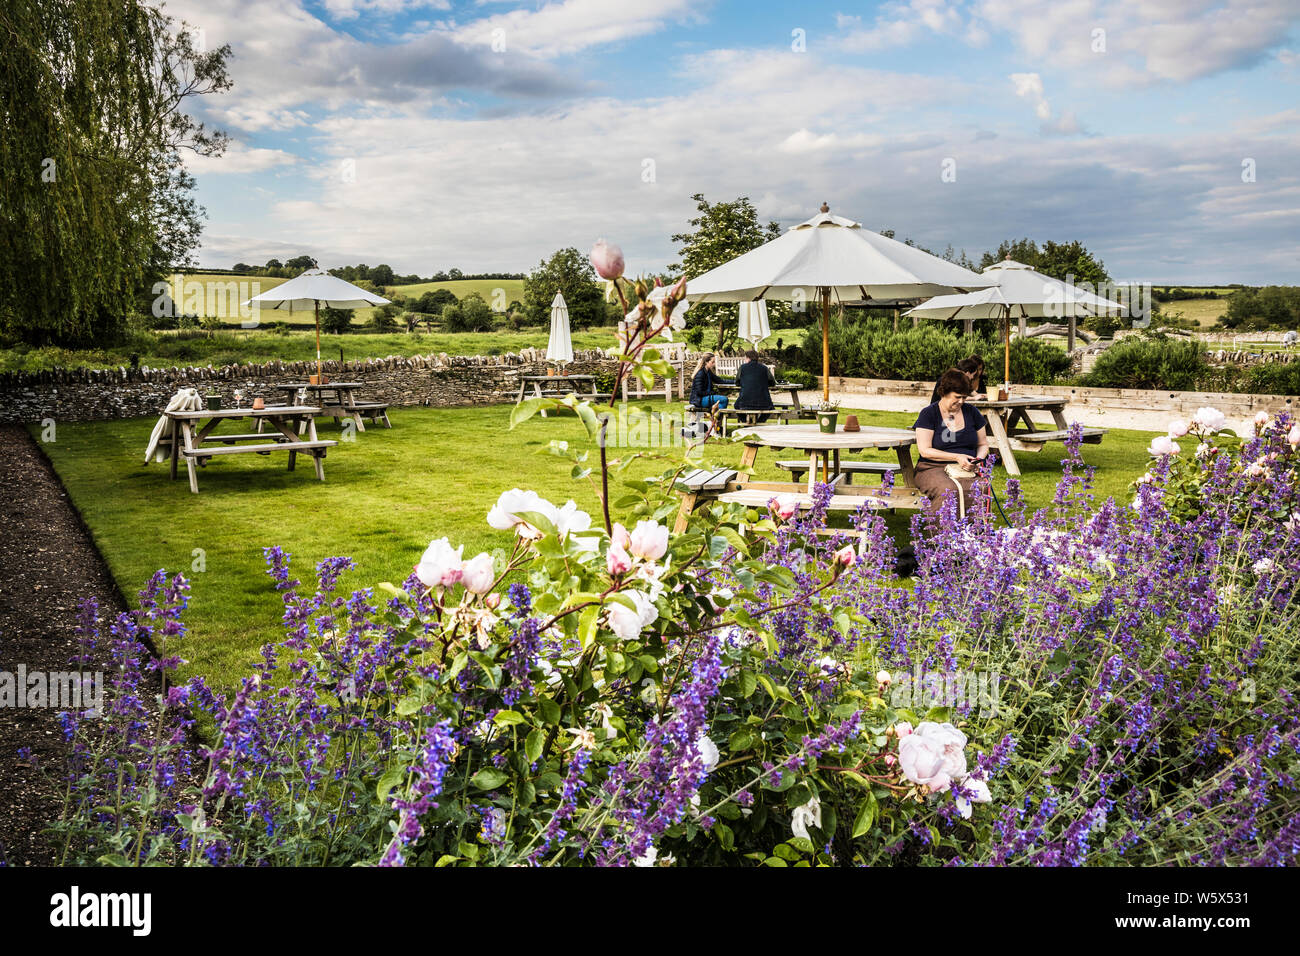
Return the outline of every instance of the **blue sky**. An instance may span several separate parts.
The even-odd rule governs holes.
[[[763,216],[791,226],[828,201],[836,212],[940,250],[949,244],[975,257],[1005,238],[1082,239],[1120,279],[1183,283],[1300,283],[1300,4],[1292,0],[911,0],[881,4],[652,0],[553,0],[547,3],[429,0],[170,0],[167,11],[202,29],[206,44],[231,43],[233,91],[203,100],[197,114],[232,134],[227,156],[192,163],[209,216],[199,263],[215,267],[307,252],[326,264],[387,262],[400,272],[525,270],[562,245],[585,249],[602,235],[623,246],[632,270],[659,270],[672,261],[696,191],[715,201],[749,195]]]

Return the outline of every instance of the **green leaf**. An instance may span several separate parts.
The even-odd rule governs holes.
[[[385,801],[390,791],[402,782],[406,774],[405,768],[395,767],[387,770],[378,781],[376,788],[377,799],[381,804]]]
[[[874,821],[877,810],[877,803],[873,793],[868,791],[853,825],[852,837],[857,838],[868,832]]]
[[[588,403],[584,402],[576,406],[576,411],[586,428],[589,439],[595,440],[599,434],[601,423],[595,412]]]
[[[471,778],[471,782],[477,789],[490,790],[500,787],[507,779],[507,775],[498,769],[490,767],[485,767],[479,771]]]
[[[550,698],[546,697],[541,697],[538,701],[539,710],[544,721],[548,724],[558,724],[561,718],[561,712],[560,708],[556,702]]]
[[[419,711],[427,702],[417,694],[404,697],[398,701],[396,711],[398,716],[409,716]]]
[[[525,753],[531,763],[539,759],[543,748],[545,735],[541,729],[537,728],[530,732],[525,740]]]
[[[756,688],[757,684],[757,679],[754,673],[749,670],[742,670],[739,676],[740,688],[742,698],[747,698],[751,696]]]
[[[601,609],[598,604],[585,608],[581,614],[578,631],[581,646],[584,651],[594,640],[598,631],[599,613]]]
[[[511,710],[502,710],[495,715],[494,720],[497,724],[504,726],[521,724],[525,722],[525,718],[518,712]]]
[[[539,411],[543,409],[552,409],[558,407],[556,402],[552,399],[542,398],[531,398],[521,402],[513,408],[510,417],[510,430],[532,417]]]
[[[390,582],[381,582],[378,586],[379,590],[393,597],[404,598],[408,597],[407,592],[403,589],[397,587]]]

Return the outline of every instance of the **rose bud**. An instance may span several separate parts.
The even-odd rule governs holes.
[[[500,593],[494,592],[487,595],[484,599],[484,603],[489,609],[494,610],[499,607],[501,600]]]
[[[845,545],[834,553],[834,563],[846,567],[850,567],[856,563],[856,555],[853,546],[849,545]]]
[[[892,682],[892,677],[889,672],[885,670],[881,670],[876,674],[876,679],[879,684],[887,686]]]
[[[602,238],[593,245],[590,255],[591,264],[600,277],[607,280],[614,280],[622,276],[625,268],[625,263],[622,251],[619,247],[608,243]]]

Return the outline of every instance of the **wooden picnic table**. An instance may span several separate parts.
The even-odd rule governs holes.
[[[535,398],[560,397],[572,393],[578,397],[599,400],[609,399],[611,395],[598,393],[595,388],[596,376],[589,374],[572,374],[568,375],[520,375],[516,404],[523,402],[530,387]],[[580,389],[576,386],[581,383],[588,386],[584,389]],[[546,410],[541,410],[540,414],[546,418]]]
[[[387,416],[387,404],[358,401],[356,390],[365,387],[363,382],[328,382],[323,384],[297,383],[287,383],[275,387],[287,396],[286,404],[293,405],[300,395],[312,394],[321,409],[320,414],[339,418],[351,418],[359,431],[365,431],[362,415],[370,417],[373,425],[380,417],[387,428],[392,426]]]
[[[328,448],[339,444],[334,440],[319,440],[315,426],[315,416],[323,411],[318,406],[268,406],[262,409],[242,408],[187,411],[163,411],[164,415],[173,421],[174,433],[179,432],[180,440],[170,440],[170,478],[176,480],[180,458],[185,459],[191,492],[198,493],[196,462],[202,468],[211,457],[233,454],[269,454],[273,451],[289,451],[288,470],[294,470],[297,453],[312,455],[317,479],[324,481],[323,459]],[[221,434],[216,432],[216,427],[228,419],[250,418],[274,428],[278,435],[255,433]],[[300,426],[306,428],[308,437],[303,440],[296,430]]]
[[[917,488],[911,449],[915,442],[915,433],[907,429],[864,427],[859,431],[823,433],[816,424],[745,427],[734,434],[745,443],[740,470],[752,468],[761,448],[794,449],[808,455],[807,482],[754,481],[733,471],[696,472],[680,481],[684,494],[676,525],[677,532],[685,530],[690,515],[701,502],[711,499],[761,508],[778,494],[794,494],[800,508],[811,508],[813,490],[819,480],[832,486],[832,496],[827,507],[833,511],[857,511],[870,500],[878,508],[919,508],[924,497]],[[881,486],[853,485],[850,472],[840,467],[842,452],[857,453],[867,449],[894,449],[898,462],[898,473],[902,480],[886,494]]]
[[[1064,416],[1067,399],[1042,396],[1015,396],[1001,401],[993,397],[968,401],[984,414],[988,422],[991,441],[1009,475],[1021,475],[1013,451],[1040,452],[1047,441],[1065,441],[1069,436],[1071,426]],[[1055,428],[1040,430],[1030,417],[1030,411],[1045,411],[1051,415]],[[1084,443],[1100,444],[1106,429],[1094,427],[1082,428]]]
[[[795,413],[796,417],[802,417],[804,411],[801,405],[799,393],[803,386],[796,383],[788,382],[778,382],[769,387],[769,392],[787,391],[791,399],[788,407]],[[733,382],[724,382],[719,384],[722,390],[729,392],[739,392],[739,386]],[[779,410],[784,406],[776,404],[776,409]]]

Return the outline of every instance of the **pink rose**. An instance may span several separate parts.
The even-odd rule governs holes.
[[[627,552],[619,542],[616,540],[611,543],[607,552],[607,570],[611,576],[618,577],[630,570],[632,565],[631,559]]]
[[[1156,456],[1177,455],[1180,450],[1180,446],[1170,438],[1166,436],[1157,436],[1151,443],[1147,450],[1149,455]]]
[[[641,520],[631,532],[629,550],[631,554],[649,561],[656,561],[666,553],[668,545],[669,529],[653,520]]]
[[[1296,423],[1288,432],[1288,441],[1293,447],[1300,446],[1300,423]]]
[[[895,732],[899,738],[906,736],[913,733],[913,727],[911,723],[906,721],[902,721],[894,725]]]
[[[590,255],[591,264],[600,277],[607,280],[613,280],[622,276],[625,268],[625,263],[622,251],[619,247],[608,243],[602,238],[593,245]]]
[[[850,567],[856,563],[856,554],[852,545],[846,545],[834,553],[834,564],[839,566]]]
[[[1183,437],[1188,434],[1191,428],[1190,424],[1182,418],[1173,420],[1169,425],[1168,430],[1168,438],[1173,439]]]
[[[776,516],[783,520],[788,520],[798,511],[799,497],[792,493],[784,493],[771,498],[768,503]]]
[[[967,737],[950,723],[939,724],[931,721],[924,721],[914,731],[902,738],[899,744],[899,763],[905,777],[916,784],[927,786],[934,792],[945,792],[954,780],[964,779],[966,772],[966,760],[964,752]]]
[[[460,581],[463,573],[463,545],[453,549],[450,545],[448,538],[444,537],[431,542],[415,568],[417,576],[426,587],[449,587]]]
[[[611,536],[613,542],[616,543],[625,550],[630,547],[631,539],[627,529],[620,523],[616,522],[613,526]]]
[[[469,592],[476,594],[483,594],[491,588],[495,580],[495,567],[493,558],[490,554],[483,552],[464,564],[461,582]]]

